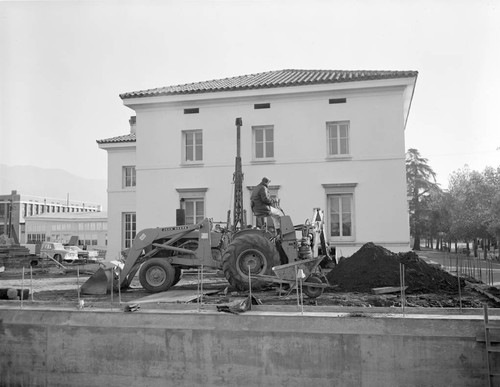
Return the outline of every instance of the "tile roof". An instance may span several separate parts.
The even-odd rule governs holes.
[[[128,134],[114,137],[100,140],[95,141],[99,144],[113,143],[128,142],[135,142],[136,140],[136,134],[134,133],[130,133]]]
[[[192,83],[124,93],[119,95],[122,99],[168,95],[190,94],[212,92],[246,90],[320,84],[338,83],[360,81],[405,78],[417,77],[418,71],[360,71],[324,70],[304,70],[286,69],[288,70],[271,71],[260,73],[226,78]]]

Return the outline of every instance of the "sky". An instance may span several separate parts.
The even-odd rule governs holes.
[[[282,69],[376,70],[417,70],[419,74],[405,132],[406,148],[416,148],[434,170],[442,188],[447,188],[449,175],[467,165],[474,170],[483,171],[486,166],[500,167],[500,0],[265,0],[61,1],[0,1],[0,165],[27,165],[64,170],[85,178],[106,179],[107,153],[96,145],[96,140],[129,133],[128,118],[135,113],[123,105],[119,93]]]

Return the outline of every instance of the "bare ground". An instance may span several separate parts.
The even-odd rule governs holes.
[[[118,303],[119,299],[123,303],[131,303],[150,294],[143,289],[136,277],[129,289],[118,293],[103,295],[81,295],[78,291],[79,287],[98,266],[92,265],[72,267],[64,272],[52,266],[43,268],[25,269],[23,278],[22,268],[6,269],[0,276],[0,288],[30,289],[30,298],[35,302],[46,303],[77,304],[79,299],[84,299],[86,307],[103,307]],[[498,307],[495,301],[479,293],[466,284],[459,293],[449,291],[405,293],[405,307],[470,308],[482,308],[484,302],[491,307]],[[304,296],[304,305],[323,306],[376,307],[401,307],[401,293],[375,295],[368,291],[362,292],[343,291],[338,285],[328,290],[316,299],[310,299]],[[204,276],[203,289],[216,291],[219,293],[204,296],[203,302],[209,304],[221,304],[229,302],[233,299],[248,295],[248,292],[236,292],[230,288],[226,280],[220,272],[209,272]],[[273,285],[267,289],[251,293],[265,305],[297,305],[297,293],[294,289],[288,293]],[[199,284],[196,271],[186,271],[178,285],[171,289],[180,289],[192,291],[196,295]],[[491,292],[497,291],[493,288]]]

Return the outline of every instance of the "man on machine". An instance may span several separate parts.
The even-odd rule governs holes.
[[[263,177],[261,182],[253,189],[250,200],[251,200],[251,207],[252,211],[257,218],[257,226],[262,228],[262,224],[259,224],[259,220],[264,217],[270,216],[272,217],[275,229],[279,228],[280,223],[279,221],[280,217],[284,215],[283,211],[273,206],[274,203],[269,193],[269,189],[268,189],[270,181],[267,177]]]

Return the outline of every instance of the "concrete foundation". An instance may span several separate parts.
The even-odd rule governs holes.
[[[201,310],[153,309],[126,313],[119,310],[80,310],[65,308],[15,307],[0,305],[0,385],[5,386],[285,386],[427,386],[474,386],[486,384],[487,376],[483,324],[481,310],[473,315],[412,314],[341,312],[328,309],[308,309],[302,314],[293,309],[277,312],[263,305],[241,315],[223,314],[207,307]]]

